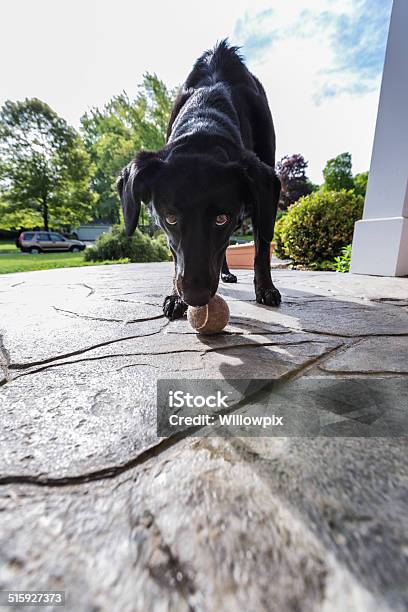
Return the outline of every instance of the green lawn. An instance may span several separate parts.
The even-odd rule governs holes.
[[[231,236],[231,239],[236,240],[238,240],[243,241],[241,240],[249,241],[253,241],[254,239],[254,238],[253,234],[247,234],[243,235],[239,234],[235,234]]]
[[[15,242],[13,241],[4,240],[0,240],[0,254],[9,253],[17,253],[18,251],[15,245]]]
[[[2,249],[0,252],[0,274],[38,270],[43,270],[57,268],[78,267],[83,266],[102,265],[120,263],[128,263],[127,259],[114,261],[98,262],[85,262],[83,253],[51,253],[35,255],[27,254],[22,253],[14,247],[14,252],[9,253]]]

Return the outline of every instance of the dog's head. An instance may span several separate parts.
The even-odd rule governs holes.
[[[179,294],[186,303],[193,306],[205,305],[216,292],[224,254],[231,235],[253,205],[257,208],[259,199],[258,188],[259,180],[270,180],[264,173],[275,176],[272,170],[252,154],[248,154],[239,161],[231,162],[225,159],[200,155],[173,155],[165,160],[160,157],[160,152],[142,152],[123,170],[118,182],[118,189],[122,204],[126,229],[129,236],[135,231],[139,216],[141,201],[150,204],[158,224],[167,234],[170,248],[177,262],[176,285]]]

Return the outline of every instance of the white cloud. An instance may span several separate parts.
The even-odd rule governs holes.
[[[235,31],[244,48],[249,47],[248,63],[251,69],[263,82],[269,98],[277,133],[277,158],[290,153],[302,153],[309,162],[309,175],[315,182],[321,182],[323,168],[327,160],[344,151],[352,152],[354,173],[369,169],[378,101],[385,35],[383,26],[383,40],[378,35],[371,48],[366,51],[362,41],[377,27],[387,21],[390,5],[383,1],[382,12],[372,23],[368,18],[363,22],[361,18],[366,0],[317,0],[311,4],[300,0],[294,0],[290,3],[261,3],[254,12],[248,12],[238,23]],[[268,7],[273,10],[260,22],[258,15]],[[338,32],[342,24],[349,26],[346,32]],[[348,65],[341,62],[347,51]]]

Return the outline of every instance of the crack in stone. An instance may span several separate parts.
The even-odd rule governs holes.
[[[80,355],[93,350],[99,348],[120,342],[140,338],[144,338],[159,334],[168,324],[167,320],[164,325],[157,331],[144,334],[136,334],[103,342],[70,352],[59,355],[42,360],[18,364],[20,363],[10,363],[8,368],[15,370],[24,370],[39,365],[49,364],[58,360],[75,356]],[[74,362],[66,362],[69,363],[76,363]]]
[[[288,327],[288,328],[298,332],[302,332],[325,336],[339,338],[347,338],[352,339],[356,338],[360,339],[369,338],[397,337],[408,337],[408,333],[404,332],[394,332],[390,331],[382,333],[375,333],[353,334],[355,335],[345,333],[339,334],[332,332],[324,332],[319,330],[315,330],[310,328],[303,328],[301,329]]]
[[[159,369],[159,366],[145,362],[137,362],[139,363],[128,364],[115,369],[116,372],[119,372],[125,369],[133,367],[144,366],[150,367],[154,369]]]
[[[114,322],[128,324],[138,323],[151,321],[164,318],[164,314],[157,315],[143,318],[130,320],[124,319],[117,319],[111,318],[97,317],[89,315],[84,315],[71,311],[52,306],[54,310],[67,316],[71,315],[75,318],[80,318],[80,319],[100,321],[107,322]]]
[[[383,376],[388,377],[396,377],[396,378],[408,376],[408,372],[392,370],[365,371],[355,370],[332,370],[328,369],[323,366],[319,366],[319,370],[327,374],[334,375],[343,376],[354,376],[375,377],[379,377]]]
[[[165,315],[163,314],[159,315],[156,315],[148,318],[140,319],[128,320],[124,320],[125,324],[132,324],[137,323],[150,321],[154,320],[163,319],[165,318]]]
[[[181,353],[190,353],[201,354],[198,350],[181,349],[176,351],[160,352],[120,353],[103,355],[70,361],[65,361],[53,363],[48,363],[43,367],[33,370],[27,372],[15,377],[13,380],[16,380],[24,376],[28,376],[53,368],[68,365],[73,365],[86,362],[98,361],[106,359],[113,358],[140,356],[152,356],[169,355]],[[28,366],[26,369],[32,366]]]
[[[141,300],[127,300],[125,299],[107,298],[106,297],[102,299],[105,301],[112,302],[119,302],[123,303],[132,304],[145,305],[155,307],[161,307],[161,304],[149,302]]]
[[[96,317],[89,315],[83,315],[76,313],[72,311],[61,309],[55,306],[51,306],[56,312],[60,313],[64,316],[68,316],[70,318],[78,318],[87,320],[91,320],[107,322],[113,322],[122,323],[124,319],[116,319],[110,318]]]
[[[89,292],[86,297],[88,297],[96,292],[96,290],[92,287],[88,285],[85,283],[79,283],[78,285],[86,288],[90,291]]]
[[[319,302],[324,302],[326,303],[334,298],[336,299],[336,307],[354,310],[356,307],[363,306],[367,306],[371,305],[375,307],[380,305],[393,306],[404,306],[408,305],[408,300],[400,298],[368,298],[363,296],[358,298],[354,297],[354,301],[349,301],[339,296],[332,295],[334,296],[319,296],[315,297],[311,296],[307,298],[303,297],[298,298],[293,296],[284,299],[284,305],[294,305],[311,304]],[[394,302],[401,302],[401,304],[397,304]]]
[[[68,282],[67,287],[83,287],[87,289],[88,291],[87,295],[85,296],[86,298],[92,295],[96,292],[96,289],[92,287],[85,283],[69,283]]]
[[[390,306],[403,307],[408,306],[408,299],[398,298],[373,298],[369,301],[372,301],[379,304],[385,304]]]
[[[75,476],[66,476],[53,478],[33,475],[9,475],[0,477],[0,486],[15,484],[21,484],[36,485],[40,487],[62,487],[83,484],[96,481],[113,479],[130,470],[149,461],[175,445],[187,436],[177,433],[171,438],[160,439],[160,442],[153,444],[136,456],[121,465],[115,465]]]

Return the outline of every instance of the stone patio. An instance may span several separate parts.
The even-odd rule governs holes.
[[[379,611],[408,609],[408,467],[406,415],[408,404],[408,280],[276,269],[274,277],[284,301],[278,310],[255,304],[250,271],[238,272],[239,284],[219,286],[231,309],[231,321],[223,335],[201,338],[191,331],[186,320],[169,323],[162,317],[161,303],[170,286],[172,264],[128,264],[3,275],[0,279],[0,356],[3,374],[1,385],[0,589],[65,589],[69,611],[243,611]],[[363,383],[377,393],[379,417],[373,420],[354,408],[347,413],[325,412],[305,398],[305,418],[319,410],[325,434],[270,437],[195,437],[184,435],[158,439],[156,431],[156,380],[182,377],[194,379],[266,379],[301,394],[308,384],[336,384],[339,396]],[[247,415],[256,409],[256,397],[238,408]]]

